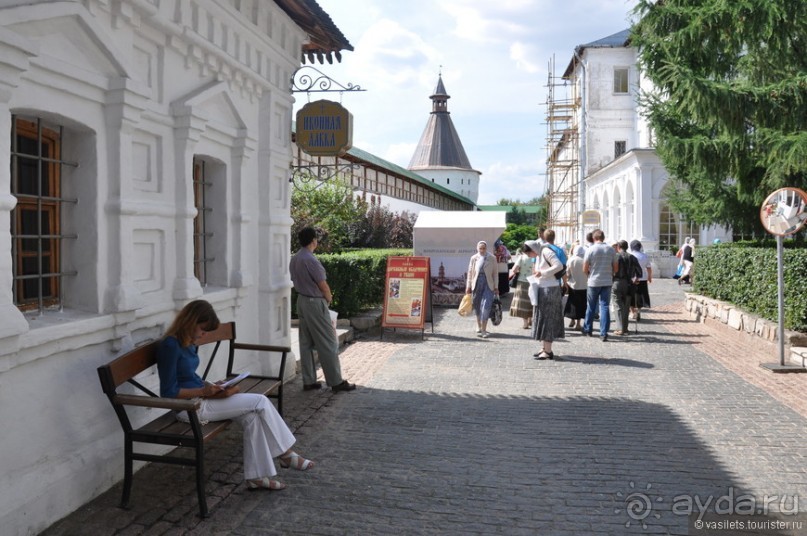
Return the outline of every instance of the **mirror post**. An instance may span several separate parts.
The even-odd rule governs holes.
[[[780,234],[776,236],[777,250],[777,270],[778,292],[778,336],[779,362],[780,366],[785,367],[784,335],[784,271],[783,267],[784,263],[783,246],[783,238]]]
[[[798,233],[807,223],[807,193],[797,188],[788,187],[777,190],[768,196],[760,209],[760,217],[763,227],[770,233],[776,235],[777,253],[777,281],[778,327],[777,331],[779,358],[779,363],[761,363],[760,366],[775,373],[790,372],[807,372],[807,367],[785,363],[785,339],[784,268],[783,237]]]

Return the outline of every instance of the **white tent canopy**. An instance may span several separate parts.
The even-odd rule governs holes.
[[[506,228],[506,216],[505,212],[447,211],[443,212],[429,211],[420,213],[414,227],[414,255],[430,257],[433,303],[437,305],[458,305],[465,288],[465,278],[470,257],[476,253],[476,244],[481,240],[487,241],[492,254],[493,244]]]

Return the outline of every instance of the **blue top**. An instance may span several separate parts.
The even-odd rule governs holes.
[[[160,397],[176,398],[181,388],[199,388],[204,386],[204,381],[195,372],[200,362],[195,344],[182,349],[178,340],[172,336],[168,336],[161,341],[157,350],[157,363],[160,382]]]

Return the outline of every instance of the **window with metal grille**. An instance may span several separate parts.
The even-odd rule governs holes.
[[[616,94],[627,94],[628,92],[629,71],[628,68],[614,68],[614,79],[613,92]]]
[[[197,210],[197,214],[194,220],[194,273],[202,286],[206,286],[209,281],[209,265],[216,259],[211,255],[210,240],[213,236],[211,221],[212,208],[209,203],[208,194],[212,183],[208,179],[207,171],[208,165],[204,159],[196,157],[193,162],[193,181],[194,205]]]
[[[12,115],[11,128],[11,193],[17,198],[17,203],[11,214],[13,297],[15,305],[24,311],[37,310],[41,313],[50,308],[60,308],[64,305],[62,277],[76,275],[74,271],[62,272],[62,251],[65,239],[75,239],[76,235],[62,234],[62,204],[75,203],[75,199],[62,198],[63,166],[77,167],[77,163],[62,160],[63,127],[47,124],[42,119]]]
[[[626,152],[626,140],[614,141],[614,159],[618,158]]]

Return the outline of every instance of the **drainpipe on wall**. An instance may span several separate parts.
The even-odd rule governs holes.
[[[578,183],[578,206],[579,236],[580,244],[585,244],[585,231],[581,217],[582,213],[585,209],[585,190],[584,183],[587,173],[587,165],[586,152],[587,148],[586,137],[586,68],[586,64],[576,48],[574,51],[574,56],[578,61],[582,71],[581,90],[581,114],[579,138],[580,140],[580,175]]]

